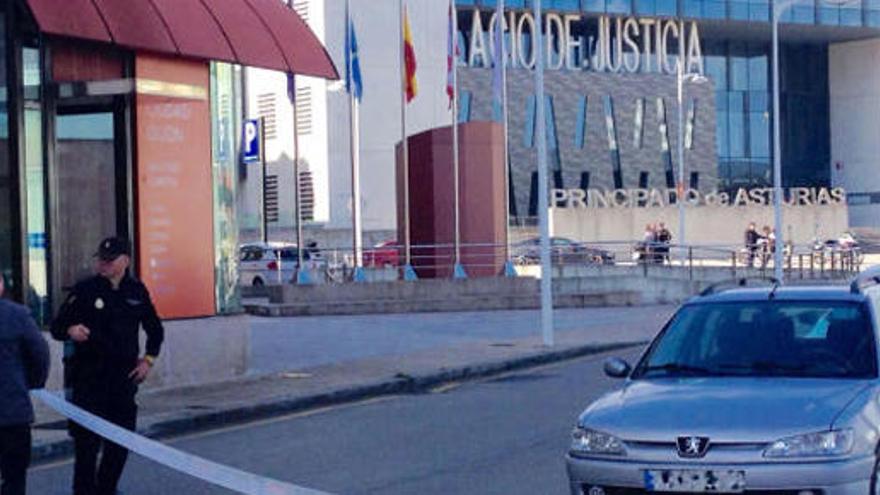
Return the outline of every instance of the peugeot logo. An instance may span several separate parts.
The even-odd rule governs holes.
[[[679,456],[683,458],[701,458],[705,456],[709,446],[709,437],[686,436],[677,438],[677,448]]]

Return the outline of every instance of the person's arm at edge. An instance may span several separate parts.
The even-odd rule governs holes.
[[[22,347],[24,355],[24,361],[26,368],[27,385],[31,389],[44,389],[49,373],[50,359],[49,346],[33,319],[28,314],[22,314],[20,324],[23,329],[22,338]]]

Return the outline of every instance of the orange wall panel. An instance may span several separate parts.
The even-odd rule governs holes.
[[[136,97],[136,150],[139,265],[141,277],[150,290],[160,314],[165,318],[182,318],[215,315],[214,287],[213,202],[211,159],[211,120],[209,96],[209,68],[208,63],[143,54],[136,54],[135,73],[139,88]],[[187,96],[181,98],[181,87]]]

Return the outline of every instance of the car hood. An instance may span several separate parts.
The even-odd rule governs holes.
[[[715,442],[770,442],[783,437],[828,429],[835,419],[854,398],[870,384],[864,381],[845,381],[813,379],[725,378],[696,378],[637,380],[628,382],[621,390],[607,394],[592,404],[581,416],[579,423],[589,428],[609,433],[628,441],[669,442],[683,435],[710,436]]]

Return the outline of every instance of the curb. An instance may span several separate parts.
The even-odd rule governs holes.
[[[609,344],[577,346],[559,350],[522,356],[505,360],[447,369],[415,376],[400,374],[392,378],[366,384],[343,388],[309,396],[291,397],[280,397],[264,403],[209,412],[193,412],[179,417],[162,420],[137,430],[139,434],[152,439],[162,439],[275,417],[320,408],[357,402],[382,396],[423,393],[439,386],[455,382],[474,380],[597,354],[644,345],[647,341],[633,341]],[[71,456],[74,450],[72,440],[66,435],[63,440],[35,443],[32,448],[32,462],[36,464],[45,463]]]

